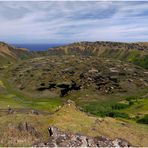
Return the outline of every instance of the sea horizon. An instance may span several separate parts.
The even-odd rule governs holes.
[[[49,49],[50,48],[61,46],[66,44],[60,44],[56,43],[52,44],[42,43],[15,43],[13,44],[12,45],[18,48],[26,48],[30,50],[31,51],[45,51]]]

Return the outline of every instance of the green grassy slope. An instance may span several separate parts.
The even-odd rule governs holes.
[[[29,122],[34,127],[43,135],[42,140],[46,140],[48,137],[48,133],[47,129],[50,124],[58,127],[63,130],[67,130],[93,136],[104,135],[114,139],[118,137],[126,139],[135,146],[148,146],[148,129],[147,125],[142,123],[147,123],[148,106],[147,89],[147,70],[143,68],[147,68],[147,51],[145,50],[143,45],[132,45],[132,50],[120,48],[122,44],[116,45],[108,43],[104,43],[100,50],[100,43],[96,43],[94,48],[91,49],[92,45],[84,43],[85,45],[85,49],[81,44],[75,44],[69,49],[68,47],[64,48],[64,53],[68,54],[69,51],[71,52],[77,45],[78,51],[80,47],[82,52],[73,52],[74,54],[78,53],[79,54],[83,53],[86,57],[80,56],[53,56],[37,58],[25,61],[25,60],[18,61],[18,63],[6,63],[1,59],[4,63],[1,67],[0,72],[0,146],[31,146],[38,139],[28,132],[20,132],[17,126],[21,123]],[[74,90],[64,97],[59,96],[60,89],[46,90],[42,92],[36,90],[39,86],[48,85],[51,80],[57,83],[55,85],[63,84],[67,84],[73,80],[79,83],[85,82],[88,86],[83,88],[79,91]],[[98,90],[95,84],[92,80],[94,75],[101,77],[101,79],[105,77],[105,82],[109,83],[106,88],[102,87],[102,90]],[[109,70],[117,71],[121,74],[114,75],[121,81],[115,83],[108,80],[108,76],[112,75]],[[119,84],[128,91],[116,89],[111,93],[106,93],[106,89]],[[63,106],[63,103],[69,99],[74,100],[78,108],[73,103],[69,105],[67,104]],[[79,76],[83,72],[86,76],[84,81],[80,81]],[[14,114],[8,114],[8,104],[15,112]],[[75,68],[74,73],[67,74],[67,68],[73,71],[73,67]],[[32,114],[32,110],[38,110],[39,115]],[[21,84],[25,85],[24,89],[19,89]],[[118,45],[120,49],[119,49],[111,50]],[[141,66],[142,67],[127,63],[131,62]],[[102,58],[94,57],[96,53]],[[143,50],[133,49],[141,47]],[[123,47],[128,48],[129,46],[125,44]],[[122,62],[116,59],[120,59],[127,62]],[[102,80],[98,79],[93,79],[99,82]],[[97,71],[96,74],[92,74],[92,72]],[[115,60],[109,60],[109,58],[113,58]],[[111,49],[106,48],[110,45]]]
[[[146,70],[137,66],[119,61],[115,60],[102,59],[94,57],[89,57],[85,58],[80,56],[75,57],[71,56],[52,57],[48,56],[49,57],[44,57],[32,59],[26,61],[22,61],[8,67],[3,71],[3,75],[1,78],[2,83],[6,88],[7,92],[7,96],[3,95],[5,99],[6,97],[10,103],[13,99],[12,107],[14,107],[18,100],[19,105],[24,105],[21,107],[31,108],[39,110],[47,110],[51,112],[53,111],[66,100],[70,99],[75,101],[77,105],[81,107],[85,111],[95,115],[102,116],[109,116],[108,113],[112,111],[111,106],[115,104],[129,96],[133,95],[139,97],[139,98],[147,93],[147,79],[145,74]],[[56,85],[63,84],[69,84],[72,80],[79,84],[83,86],[80,90],[76,90],[70,91],[67,96],[61,97],[60,94],[61,88],[46,89],[50,83],[55,83]],[[119,74],[112,74],[120,81],[115,83],[109,80],[108,78],[111,74],[110,75],[110,70],[113,66]],[[97,84],[100,82],[103,77],[105,77],[105,83],[109,83],[105,86],[106,85],[101,86],[101,90],[97,88]],[[73,71],[74,68],[74,74],[66,73],[62,71],[70,67]],[[92,65],[97,69],[97,73],[89,73],[92,69]],[[85,79],[80,79],[81,73],[83,73],[86,75]],[[113,87],[113,92],[108,93],[107,89]],[[41,88],[45,88],[45,90],[41,91],[37,89],[41,87]],[[117,89],[114,87],[117,85],[121,86]],[[6,101],[5,108],[8,104]],[[9,99],[9,93],[11,97]],[[2,100],[3,104],[5,102]],[[120,88],[123,87],[123,90]]]
[[[116,119],[110,118],[101,118],[89,116],[83,112],[79,111],[79,109],[75,107],[75,105],[71,103],[70,104],[66,104],[62,107],[56,113],[52,115],[42,115],[44,114],[35,115],[30,113],[28,114],[24,113],[12,114],[1,116],[0,117],[0,146],[31,146],[35,143],[40,141],[44,141],[48,140],[48,130],[47,130],[50,125],[55,126],[65,131],[71,131],[71,132],[84,134],[90,136],[98,136],[103,135],[108,137],[114,139],[118,137],[128,140],[132,145],[137,146],[147,146],[148,144],[147,140],[148,136],[148,130],[147,126],[140,124],[127,120]],[[41,138],[37,138],[33,133],[30,133],[25,130],[20,131],[19,127],[20,123],[26,123],[26,122],[33,127],[42,135]]]

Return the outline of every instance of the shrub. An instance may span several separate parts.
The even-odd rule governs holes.
[[[115,117],[125,118],[129,118],[129,115],[125,113],[117,112],[109,112],[108,116],[110,117],[117,118]]]
[[[128,108],[130,106],[127,104],[121,103],[117,103],[111,107],[113,108],[111,109],[118,110]]]
[[[103,104],[96,102],[92,102],[90,103],[86,106],[85,106],[83,111],[88,112],[91,114],[103,117],[109,116],[107,117],[115,117],[113,118],[117,117],[124,118],[129,118],[128,114],[115,111],[113,110],[118,110],[126,108],[130,105],[127,104],[119,103],[114,104],[116,105],[108,104]]]
[[[134,105],[134,101],[130,100],[132,101],[129,101],[129,106]]]
[[[148,69],[148,55],[145,56],[141,58],[137,57],[139,58],[135,57],[133,60],[133,63],[142,67]]]
[[[136,100],[139,98],[136,96],[130,96],[126,98],[127,101]]]
[[[109,113],[107,112],[111,112],[112,110],[111,106],[108,104],[101,104],[97,102],[93,102],[89,103],[86,107],[85,105],[84,110],[86,112],[88,112],[95,115],[99,116],[104,117]]]
[[[136,121],[139,123],[148,124],[148,115],[147,113],[144,117]]]

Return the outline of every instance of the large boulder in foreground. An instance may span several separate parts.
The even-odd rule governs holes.
[[[52,126],[48,128],[49,134],[49,140],[47,142],[43,143],[39,143],[34,146],[41,147],[130,147],[131,145],[130,143],[122,139],[118,139],[112,140],[104,136],[92,137],[87,136],[79,134],[75,134],[70,132],[64,132],[59,130],[58,128]]]

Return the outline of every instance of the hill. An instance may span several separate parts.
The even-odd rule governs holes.
[[[0,66],[0,146],[35,146],[39,144],[44,145],[54,142],[50,140],[48,127],[56,127],[62,134],[75,137],[79,137],[80,141],[82,140],[81,134],[85,137],[95,139],[99,136],[102,138],[97,142],[104,144],[105,141],[110,143],[119,141],[120,142],[128,141],[132,146],[147,146],[148,129],[146,124],[148,124],[148,71],[145,65],[147,60],[147,43],[122,43],[100,42],[90,43],[92,42],[82,42],[51,49],[49,51],[31,52],[26,51],[26,49],[19,49],[1,42],[0,58],[2,66]],[[61,145],[62,141],[56,140],[57,144]],[[138,63],[134,63],[135,59],[141,61]],[[62,140],[60,135],[58,139]],[[69,141],[68,142],[73,142],[73,139]]]
[[[139,117],[143,116],[147,113],[145,109],[141,108],[143,111],[140,116],[138,112],[134,114],[129,114],[125,111],[119,111],[120,109],[125,108],[131,108],[130,103],[134,102],[133,103],[133,108],[136,99],[139,99],[146,95],[148,91],[148,73],[146,69],[142,68],[131,63],[124,62],[119,60],[107,59],[94,56],[82,56],[67,55],[63,56],[47,56],[38,58],[28,59],[24,61],[18,63],[8,68],[4,71],[3,84],[7,89],[10,92],[17,95],[20,101],[29,106],[38,108],[47,109],[52,111],[56,105],[66,101],[68,99],[75,101],[78,106],[80,106],[83,111],[99,116],[107,116],[129,118],[133,115],[135,117]],[[146,98],[142,104],[146,103],[147,108]],[[125,101],[125,100],[131,97],[131,100]],[[122,101],[127,103],[120,104]],[[117,102],[118,107],[115,107]],[[48,106],[52,108],[48,109]],[[137,118],[134,119],[136,122]]]
[[[101,42],[97,41],[99,42],[83,42],[75,43],[68,45],[49,49],[49,53],[52,55],[60,55],[64,54],[69,55],[79,55],[92,56],[96,56],[108,58],[117,59],[134,63],[145,68],[148,68],[148,43],[146,42],[129,43],[115,42]]]
[[[54,141],[50,137],[48,129],[50,126],[55,127],[62,131],[60,135],[57,140],[57,142],[59,145],[63,142],[59,139],[62,139],[64,143],[68,142],[64,135],[70,133],[72,134],[68,135],[72,138],[70,141],[71,143],[74,139],[74,135],[81,138],[81,134],[84,139],[86,135],[89,139],[91,137],[100,137],[100,145],[110,146],[111,140],[120,139],[122,141],[126,140],[134,146],[147,146],[148,144],[147,140],[148,136],[148,129],[146,125],[135,123],[131,121],[118,119],[108,118],[110,117],[103,118],[93,117],[86,114],[78,109],[73,102],[70,101],[64,104],[63,107],[59,107],[57,111],[53,115],[48,114],[44,114],[40,112],[37,114],[35,114],[29,110],[26,112],[22,112],[7,114],[0,114],[0,146],[31,146],[35,145],[42,146],[48,146],[46,145],[37,145],[42,142],[47,143],[47,142],[51,143]],[[53,134],[58,136],[59,134],[54,129]]]
[[[17,60],[25,58],[28,54],[28,49],[22,48],[16,48],[3,42],[0,42],[0,65],[6,64],[10,64],[11,62],[15,62]]]

